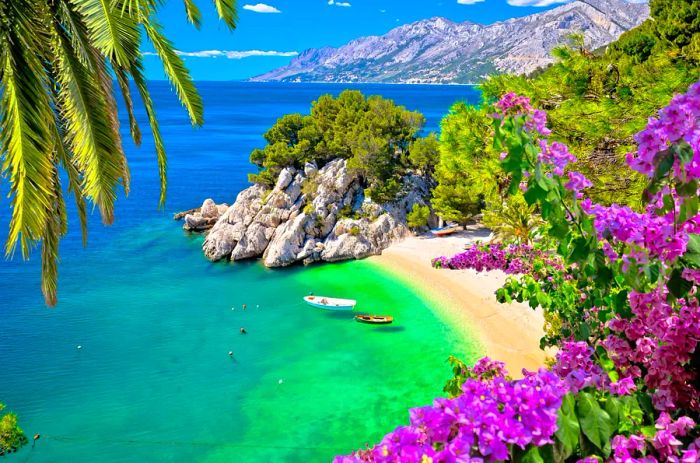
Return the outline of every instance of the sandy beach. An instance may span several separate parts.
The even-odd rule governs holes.
[[[512,376],[519,376],[523,368],[533,371],[543,365],[546,355],[539,348],[539,341],[543,332],[543,317],[540,311],[533,311],[528,305],[515,303],[508,305],[498,303],[494,292],[505,282],[506,276],[503,272],[478,273],[471,270],[439,270],[431,267],[430,260],[438,256],[450,256],[462,251],[466,243],[488,239],[489,233],[486,229],[470,228],[465,231],[446,237],[437,238],[430,235],[415,236],[394,244],[372,260],[400,278],[410,281],[420,291],[436,303],[444,319],[480,344],[484,354],[505,362]]]

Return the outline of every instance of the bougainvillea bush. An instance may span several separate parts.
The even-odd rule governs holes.
[[[501,363],[484,358],[472,368],[461,368],[451,386],[462,385],[450,398],[439,398],[430,406],[410,410],[410,425],[397,428],[374,447],[336,458],[336,462],[456,463],[510,461],[547,462],[694,463],[700,461],[700,388],[699,380],[700,354],[696,349],[700,340],[700,216],[697,211],[700,174],[700,82],[676,98],[637,135],[638,151],[627,156],[631,168],[649,177],[642,210],[593,203],[584,195],[591,182],[570,167],[576,160],[565,145],[556,142],[547,127],[547,113],[531,107],[529,99],[508,93],[497,103],[494,118],[494,145],[502,153],[502,168],[511,177],[510,192],[523,191],[527,203],[536,207],[547,222],[547,242],[556,244],[557,260],[533,250],[550,261],[541,272],[532,272],[532,263],[512,264],[522,249],[478,246],[457,257],[437,259],[437,265],[450,268],[501,269],[512,275],[497,295],[500,301],[527,301],[559,320],[559,329],[544,339],[542,343],[559,347],[553,365],[535,372],[524,371],[522,380],[510,380]]]

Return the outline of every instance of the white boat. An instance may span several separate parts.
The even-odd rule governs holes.
[[[319,296],[304,296],[304,301],[311,306],[327,310],[342,311],[349,311],[353,310],[357,302],[357,301],[349,299],[342,299]]]
[[[431,230],[431,233],[436,236],[446,236],[455,233],[464,229],[462,226],[452,223],[454,224],[449,224],[441,228]]]

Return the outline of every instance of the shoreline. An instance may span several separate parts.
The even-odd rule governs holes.
[[[370,261],[404,281],[432,302],[441,317],[452,327],[481,347],[481,354],[504,362],[512,377],[520,377],[523,368],[533,372],[544,365],[547,354],[539,348],[539,340],[543,334],[543,316],[541,310],[532,310],[528,305],[519,303],[505,304],[498,303],[494,293],[504,283],[507,276],[501,272],[478,273],[472,270],[459,270],[435,269],[429,264],[432,258],[444,255],[450,256],[460,252],[466,243],[487,239],[488,231],[476,227],[447,237],[438,238],[428,235],[413,236],[393,244],[380,255],[371,257]]]

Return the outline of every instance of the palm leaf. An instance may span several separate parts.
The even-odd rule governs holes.
[[[230,29],[235,29],[237,26],[237,21],[238,19],[236,9],[236,0],[214,0],[215,7],[219,16],[226,24]]]
[[[23,2],[11,3],[17,11],[9,11],[13,16],[15,27],[5,31],[0,30],[0,47],[4,48],[0,86],[0,130],[0,142],[1,156],[4,160],[2,168],[4,173],[9,176],[12,199],[12,215],[6,249],[7,255],[12,255],[19,242],[23,257],[27,258],[32,245],[42,238],[47,218],[47,212],[54,200],[54,188],[52,184],[51,138],[46,126],[52,114],[46,90],[48,83],[38,53],[42,49],[34,41],[40,34],[40,25],[22,14]]]
[[[136,60],[131,69],[131,74],[135,85],[139,93],[145,108],[154,141],[159,169],[160,185],[160,192],[159,205],[164,207],[167,189],[167,159],[164,144],[153,104],[143,72],[142,64],[140,60]]]
[[[45,300],[45,303],[49,306],[54,306],[57,302],[58,269],[59,251],[59,241],[65,230],[65,204],[63,200],[62,191],[57,170],[54,165],[52,176],[53,181],[55,200],[51,207],[47,212],[47,219],[42,240],[42,280],[41,285]]]
[[[123,66],[127,66],[132,60],[134,56],[138,56],[139,50],[140,35],[138,29],[138,24],[134,19],[134,15],[129,12],[130,8],[124,8],[125,2],[110,0],[82,0],[75,3],[89,30],[91,43],[105,56]]]
[[[100,210],[104,222],[108,224],[113,222],[113,212],[116,195],[115,189],[123,173],[123,162],[119,147],[118,134],[114,130],[107,103],[95,74],[90,74],[75,55],[68,38],[60,28],[54,27],[53,49],[56,57],[55,65],[58,84],[57,101],[70,150],[73,154],[78,170],[83,173],[82,191]]]
[[[117,78],[117,82],[123,97],[129,121],[130,131],[133,140],[136,145],[140,146],[142,142],[142,134],[134,113],[134,108],[127,74],[122,68],[113,69]]]
[[[201,26],[201,13],[200,11],[194,2],[194,0],[184,0],[185,9],[188,20],[195,28],[199,29]]]
[[[182,59],[176,54],[171,42],[167,38],[163,36],[161,27],[152,17],[142,23],[145,30],[163,64],[166,74],[173,85],[180,100],[188,112],[193,125],[200,126],[203,124],[203,104],[200,96]]]

